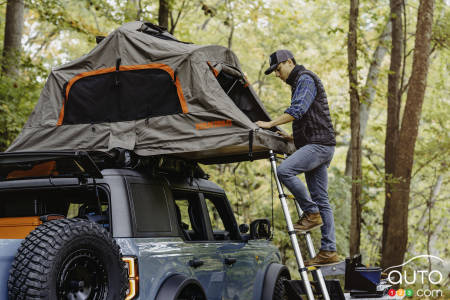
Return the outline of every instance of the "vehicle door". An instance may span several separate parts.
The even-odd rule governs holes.
[[[174,189],[172,192],[173,199],[175,206],[179,229],[182,233],[182,237],[184,241],[181,252],[182,251],[188,254],[189,259],[186,263],[189,265],[193,275],[201,284],[205,290],[208,299],[213,300],[222,300],[222,294],[224,287],[224,283],[225,273],[223,269],[222,256],[217,252],[217,248],[213,240],[212,233],[208,228],[206,209],[205,204],[198,192]]]
[[[225,287],[223,299],[237,300],[240,299],[253,299],[254,288],[256,277],[256,272],[259,264],[264,261],[264,255],[265,251],[262,243],[247,242],[243,241],[240,235],[238,227],[231,208],[225,194],[203,192],[204,199],[208,211],[208,215],[215,243],[218,251],[221,255],[223,260],[225,271]]]

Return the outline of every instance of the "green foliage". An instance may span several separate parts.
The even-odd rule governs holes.
[[[23,126],[31,112],[43,86],[41,82],[37,81],[36,78],[42,77],[45,73],[42,67],[33,65],[29,58],[23,58],[20,65],[19,71],[21,75],[20,77],[12,77],[2,76],[0,82],[0,151],[4,151],[6,148],[20,132]]]
[[[268,55],[276,49],[286,48],[291,50],[299,63],[316,72],[322,79],[327,92],[338,144],[329,172],[329,196],[335,215],[337,246],[340,254],[347,255],[349,247],[350,201],[351,179],[344,177],[345,157],[350,138],[350,127],[346,42],[348,26],[349,1],[303,0],[199,0],[195,1],[171,1],[173,22],[180,15],[174,34],[180,39],[200,44],[217,44],[228,46],[232,32],[232,48],[239,58],[243,69],[271,116],[278,117],[290,103],[290,89],[274,76],[265,76],[263,73],[268,64]],[[66,0],[25,0],[26,5],[22,60],[17,78],[3,78],[0,82],[0,150],[4,149],[16,137],[35,105],[50,68],[76,58],[86,53],[95,46],[95,35],[105,35],[124,23],[138,18],[157,23],[158,1],[142,0],[92,0],[88,1]],[[450,14],[448,1],[438,0],[435,11],[435,24],[433,30],[433,51],[415,158],[411,190],[409,244],[408,257],[431,252],[443,258],[448,257],[448,226],[441,228],[439,224],[449,214],[448,194],[450,131],[448,117],[450,113],[448,73]],[[268,161],[258,161],[204,167],[212,179],[226,190],[239,223],[248,223],[258,218],[272,218],[272,200],[274,220],[274,242],[280,249],[284,261],[291,269],[291,274],[298,274],[275,185],[271,186],[270,166]],[[365,262],[373,266],[379,262],[384,204],[384,147],[386,116],[386,96],[389,61],[387,56],[382,64],[375,98],[372,106],[366,134],[363,142],[362,251]],[[360,2],[358,58],[358,82],[363,85],[378,39],[388,19],[389,0],[372,1],[364,0]],[[407,64],[411,62],[418,0],[410,0],[406,5],[408,41],[406,46]],[[433,208],[428,209],[429,199],[440,175],[444,178]],[[313,237],[317,247],[320,242],[320,231],[314,231]],[[297,219],[293,203],[289,203],[293,220]],[[410,67],[405,69],[404,84],[409,80]],[[3,10],[0,14],[1,28],[5,19]],[[286,131],[291,131],[290,125],[283,125]],[[429,222],[427,215],[430,210],[432,217]]]

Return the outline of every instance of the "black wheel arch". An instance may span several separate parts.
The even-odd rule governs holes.
[[[189,288],[197,290],[206,300],[206,294],[204,290],[199,281],[193,278],[190,278],[185,275],[181,274],[174,274],[165,279],[158,291],[157,296],[156,294],[155,300],[176,300],[179,295],[184,291]]]
[[[280,276],[284,276],[290,279],[290,273],[287,267],[284,265],[276,263],[271,263],[267,268],[265,273],[263,287],[262,296],[261,300],[272,300],[275,290],[275,286],[277,281]]]

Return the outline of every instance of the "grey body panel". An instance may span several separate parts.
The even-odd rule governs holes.
[[[8,288],[7,284],[9,276],[9,271],[12,263],[15,257],[17,250],[19,247],[22,240],[18,239],[0,239],[0,299],[4,300],[8,299]]]
[[[160,287],[165,279],[175,274],[181,274],[198,280],[207,294],[208,300],[260,299],[262,291],[264,275],[267,268],[271,263],[279,263],[281,259],[277,248],[267,241],[251,241],[247,243],[231,242],[218,243],[212,242],[185,242],[180,238],[129,238],[125,239],[119,238],[118,242],[124,255],[132,255],[138,257],[139,263],[140,287],[139,299],[154,299]],[[195,269],[189,266],[189,260],[198,259],[204,261],[203,265]],[[238,259],[234,265],[228,266],[223,263],[224,257],[232,257]]]

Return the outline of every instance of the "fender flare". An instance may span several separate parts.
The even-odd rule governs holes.
[[[186,287],[191,286],[197,288],[203,295],[206,300],[206,294],[203,288],[200,283],[196,279],[190,278],[184,275],[180,274],[176,274],[167,278],[161,285],[155,298],[155,300],[176,300],[180,294]]]
[[[268,267],[265,274],[263,287],[262,296],[261,300],[272,300],[274,292],[275,284],[277,280],[280,275],[284,275],[291,279],[289,271],[287,267],[281,264],[275,263],[271,263]]]

